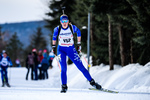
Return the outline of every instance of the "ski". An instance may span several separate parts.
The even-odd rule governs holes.
[[[115,91],[107,89],[102,88],[102,89],[89,88],[89,90],[93,90],[106,92],[111,93],[120,93],[117,91]]]

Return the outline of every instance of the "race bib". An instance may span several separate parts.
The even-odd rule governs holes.
[[[59,36],[59,45],[62,46],[67,46],[65,47],[69,46],[72,46],[74,44],[73,35],[69,27],[67,30],[65,30],[61,29]]]
[[[4,66],[8,66],[9,62],[8,62],[7,58],[2,58],[1,65]]]

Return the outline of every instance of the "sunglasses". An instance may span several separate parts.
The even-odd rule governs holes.
[[[67,23],[69,21],[67,20],[62,20],[61,23]]]

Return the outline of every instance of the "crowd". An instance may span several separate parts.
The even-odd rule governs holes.
[[[26,65],[27,71],[26,78],[24,79],[28,80],[28,76],[30,71],[31,71],[31,80],[39,80],[48,79],[48,69],[53,67],[52,64],[53,59],[54,57],[54,53],[52,52],[50,52],[49,55],[46,49],[42,51],[42,50],[37,51],[36,49],[33,49],[32,52],[28,53],[26,60]],[[8,73],[7,71],[8,67],[12,67],[13,65],[11,60],[9,56],[8,55],[8,54],[4,49],[0,55],[0,70],[1,74],[2,86],[3,88],[6,84],[6,86],[10,87],[10,85],[8,81],[8,77],[7,73]],[[18,59],[16,61],[16,67],[19,67],[20,65],[20,63]]]
[[[52,65],[52,61],[54,57],[54,53],[52,52],[49,53],[49,56],[46,49],[42,50],[44,51],[40,50],[39,49],[38,53],[36,49],[33,49],[32,52],[29,53],[26,59],[26,67],[27,69],[26,80],[28,80],[28,76],[31,69],[31,80],[37,80],[48,79],[48,69],[53,67]]]

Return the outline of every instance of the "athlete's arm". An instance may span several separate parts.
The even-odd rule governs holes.
[[[9,63],[9,66],[12,67],[12,65],[13,65],[11,60],[9,56],[7,56],[7,59]]]
[[[81,32],[74,24],[73,27],[74,33],[77,33],[77,49],[78,55],[81,51]]]
[[[80,43],[81,43],[81,30],[80,32],[79,28],[77,28],[74,24],[73,27],[74,33],[77,33],[77,42]]]
[[[53,36],[52,45],[56,45],[56,41],[58,33],[58,28],[57,26],[54,30]]]

